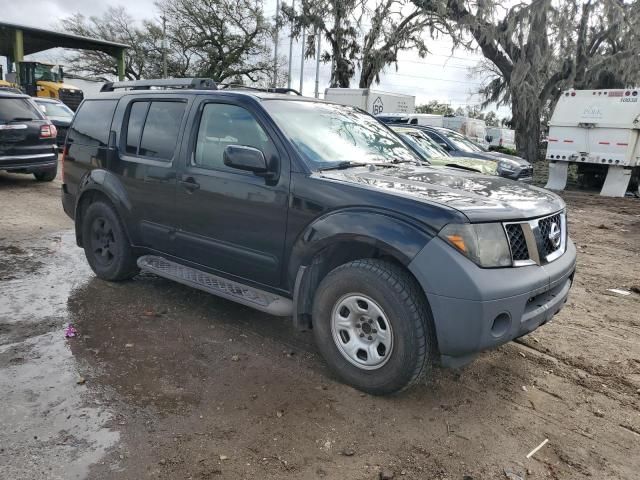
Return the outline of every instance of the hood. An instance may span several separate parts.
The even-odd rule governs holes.
[[[431,167],[403,164],[392,167],[377,167],[373,172],[366,167],[359,167],[342,170],[332,170],[315,173],[314,176],[331,181],[343,182],[371,189],[376,189],[388,194],[414,198],[419,201],[440,203],[463,213],[473,222],[480,222],[527,219],[552,214],[564,208],[564,201],[554,193],[540,188],[495,176],[490,176],[444,167]]]
[[[56,89],[81,90],[79,88],[73,85],[69,84],[50,81],[39,80],[37,83],[42,86],[45,86],[55,90]]]
[[[494,151],[489,152],[484,153],[495,159],[512,164],[516,166],[527,167],[531,166],[530,162],[520,157],[512,155],[502,153]]]
[[[488,175],[498,175],[497,170],[497,161],[491,161],[466,157],[453,157],[449,156],[445,157],[430,158],[429,161],[433,166],[448,166],[457,165],[464,168],[475,170],[480,173]]]

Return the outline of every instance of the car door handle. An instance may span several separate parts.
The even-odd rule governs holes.
[[[187,177],[186,179],[182,180],[179,181],[179,184],[189,191],[193,191],[198,189],[200,188],[200,184],[196,182],[194,178],[192,177]]]

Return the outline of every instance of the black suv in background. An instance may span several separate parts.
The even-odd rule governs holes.
[[[68,133],[64,157],[63,207],[75,221],[77,242],[95,273],[107,281],[130,279],[141,269],[275,315],[291,316],[297,328],[312,329],[321,354],[340,378],[360,389],[377,395],[400,391],[425,377],[435,361],[451,367],[469,362],[480,352],[526,334],[553,318],[566,301],[575,271],[576,252],[567,232],[564,201],[551,192],[517,182],[449,168],[427,166],[385,124],[354,108],[297,96],[245,90],[189,89],[140,90],[153,82],[113,84],[134,89],[107,93],[81,104]],[[174,80],[158,82],[166,87]]]
[[[29,96],[0,90],[0,170],[4,170],[19,173],[33,173],[37,181],[51,181],[56,177],[57,169],[58,152],[56,142],[56,128],[43,114]]]

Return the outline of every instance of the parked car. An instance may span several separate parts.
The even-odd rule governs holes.
[[[355,108],[303,97],[246,90],[119,90],[116,83],[113,91],[83,102],[75,116],[65,144],[62,200],[65,212],[74,219],[77,240],[96,276],[112,282],[131,278],[141,269],[272,314],[292,317],[295,327],[313,330],[319,350],[332,370],[345,382],[371,394],[386,394],[403,390],[428,376],[433,362],[453,367],[471,361],[478,353],[527,334],[551,319],[565,304],[574,276],[577,252],[567,233],[564,201],[552,192],[498,177],[427,166],[395,134],[371,116]]]
[[[443,119],[444,115],[435,114],[409,113],[382,113],[375,116],[384,123],[402,124],[411,125],[423,125],[428,126],[443,127],[444,123]]]
[[[34,102],[38,105],[48,119],[56,126],[57,132],[57,144],[63,147],[68,128],[70,125],[75,112],[59,100],[46,98],[33,98]]]
[[[498,152],[491,152],[459,133],[449,129],[437,127],[418,125],[411,125],[411,128],[421,129],[451,155],[457,157],[466,157],[494,161],[498,161],[498,171],[499,175],[510,179],[529,182],[533,179],[533,166],[527,161],[519,157]],[[381,117],[382,121],[391,125],[394,123],[386,121],[386,117]]]
[[[498,173],[502,176],[513,180],[526,181],[532,181],[533,171],[533,166],[527,161],[519,157],[498,152],[491,152],[463,135],[450,129],[442,128],[423,127],[428,135],[446,149],[451,155],[475,158],[494,161],[498,160]]]
[[[468,170],[490,175],[498,175],[497,170],[498,161],[492,161],[482,160],[466,157],[453,157],[425,133],[419,129],[408,126],[391,125],[390,128],[395,132],[429,164],[435,166],[442,166],[454,168],[462,168]]]
[[[0,91],[0,170],[22,173],[33,174],[38,181],[51,181],[56,177],[57,169],[57,147],[55,141],[57,132],[55,127],[43,114],[29,96],[6,91]]]

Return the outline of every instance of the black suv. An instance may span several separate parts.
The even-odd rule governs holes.
[[[56,128],[43,114],[29,96],[0,90],[0,170],[4,170],[19,173],[33,173],[37,181],[51,181],[56,178],[58,153],[56,142]]]
[[[400,391],[424,377],[435,360],[447,366],[463,365],[480,352],[528,333],[551,319],[564,305],[574,276],[576,253],[566,229],[565,204],[556,194],[523,183],[453,169],[427,167],[391,130],[373,117],[354,108],[297,96],[246,90],[136,90],[106,92],[98,99],[83,101],[66,136],[62,205],[75,222],[77,243],[84,248],[89,264],[100,278],[115,281],[131,278],[141,269],[276,315],[291,316],[297,328],[312,328],[321,354],[341,379],[374,395]]]

